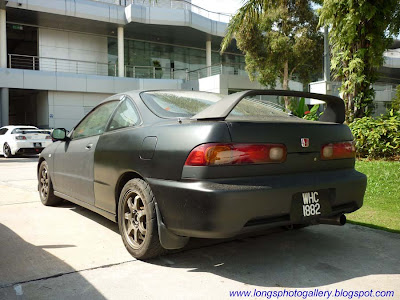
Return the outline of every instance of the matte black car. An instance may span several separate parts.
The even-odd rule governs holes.
[[[52,136],[56,142],[44,149],[39,158],[38,167],[39,194],[44,205],[57,205],[62,198],[94,211],[119,224],[120,233],[127,249],[135,258],[146,259],[160,254],[166,249],[184,248],[190,237],[207,238],[223,238],[235,236],[240,232],[275,226],[301,226],[321,223],[343,225],[346,220],[343,214],[353,212],[362,206],[367,181],[366,176],[354,170],[355,152],[352,133],[344,123],[344,103],[340,98],[324,95],[280,90],[254,90],[236,93],[228,96],[203,92],[181,91],[134,91],[110,97],[96,107],[68,134],[65,129],[54,129]],[[304,97],[326,101],[324,113],[318,122],[304,120],[284,111],[271,101],[277,101],[283,97]]]

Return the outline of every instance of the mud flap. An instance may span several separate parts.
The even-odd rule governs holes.
[[[188,242],[189,241],[189,237],[184,237],[176,235],[166,228],[165,224],[163,223],[161,214],[158,207],[157,203],[155,203],[157,218],[158,229],[159,237],[160,242],[163,248],[170,250],[183,248]]]

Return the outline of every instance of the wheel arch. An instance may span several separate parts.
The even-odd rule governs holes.
[[[134,179],[141,179],[147,182],[145,178],[141,175],[138,173],[134,171],[130,171],[123,173],[119,178],[115,187],[114,198],[115,196],[115,208],[116,222],[118,219],[118,205],[120,194],[123,188],[128,181]]]
[[[161,245],[166,249],[179,249],[184,247],[188,243],[189,239],[188,237],[184,237],[178,236],[171,232],[167,228],[163,222],[163,219],[157,203],[157,199],[155,199],[155,203],[157,219],[158,233]],[[145,178],[137,172],[133,171],[128,171],[121,175],[117,182],[115,190],[115,205],[116,209],[115,214],[115,221],[118,222],[118,211],[119,197],[122,190],[125,185],[129,180],[136,179],[140,179],[144,180],[148,184],[149,184]]]
[[[40,165],[41,165],[44,160],[45,162],[45,158],[41,157],[40,156],[38,161],[37,168],[37,173],[36,171],[37,175],[37,178],[39,178],[38,175],[39,177],[39,173]]]

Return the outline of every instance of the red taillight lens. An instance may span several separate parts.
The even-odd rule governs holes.
[[[185,165],[190,166],[228,165],[251,164],[280,163],[285,162],[287,153],[285,145],[279,144],[221,144],[213,143],[211,144],[206,144],[200,145],[193,149],[186,160]]]
[[[18,140],[25,140],[28,139],[24,136],[16,136],[15,139]]]
[[[51,139],[53,138],[49,135],[45,137],[47,138],[45,139]]]
[[[355,145],[355,144],[352,140],[351,142],[347,142],[333,143],[322,146],[321,151],[321,159],[324,160],[341,159],[350,158],[354,158],[356,154]]]

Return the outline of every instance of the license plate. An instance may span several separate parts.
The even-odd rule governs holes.
[[[292,222],[300,222],[308,219],[317,218],[324,215],[328,215],[331,211],[332,204],[335,199],[336,193],[335,189],[321,189],[323,190],[318,190],[301,192],[294,194],[292,198],[292,203],[290,216]]]
[[[42,144],[40,143],[33,143],[34,147],[37,148],[41,148],[42,146]]]
[[[321,206],[319,196],[320,198],[320,196],[318,191],[314,191],[310,192],[305,192],[301,193],[302,195],[303,204],[302,209],[303,217],[317,216],[321,214]]]

